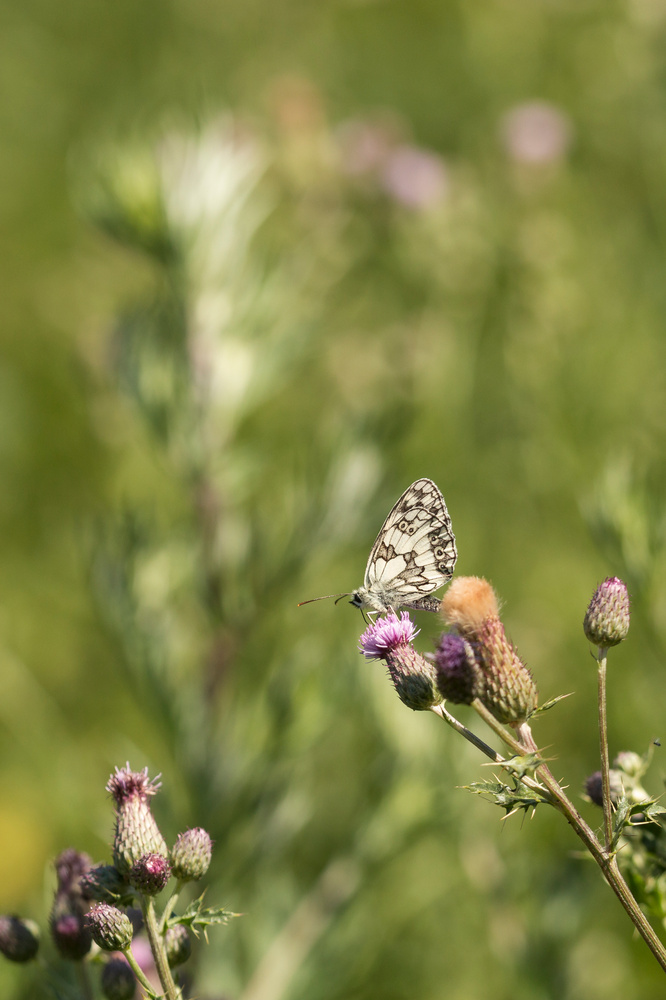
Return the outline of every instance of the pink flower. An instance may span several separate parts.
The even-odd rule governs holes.
[[[569,117],[554,105],[543,101],[533,101],[515,106],[502,119],[501,129],[504,145],[510,158],[517,162],[535,166],[551,164],[560,161],[566,153],[571,143],[573,130]]]
[[[391,612],[384,617],[378,618],[370,624],[360,638],[359,643],[359,650],[367,659],[385,659],[386,655],[402,645],[409,645],[413,640],[419,631],[414,625],[407,612],[403,610],[399,620],[395,613]]]

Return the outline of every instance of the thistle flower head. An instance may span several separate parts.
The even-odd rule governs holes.
[[[386,616],[378,618],[369,624],[359,641],[359,650],[367,659],[385,659],[386,655],[402,645],[410,645],[419,631],[411,620],[408,613],[403,611],[399,620],[395,612],[389,612]]]
[[[12,962],[21,963],[30,961],[37,953],[39,946],[39,929],[35,923],[29,920],[24,920],[16,916],[0,916],[0,953]]]
[[[471,644],[456,632],[442,634],[435,656],[435,670],[438,689],[445,699],[457,704],[470,704],[483,691],[483,677],[479,666],[476,661]]]
[[[630,605],[627,587],[620,578],[614,577],[605,580],[596,590],[590,602],[583,622],[584,632],[589,641],[601,648],[607,648],[618,644],[627,637],[630,621]]]
[[[443,701],[436,685],[434,668],[411,646],[411,642],[418,632],[411,621],[407,612],[402,612],[400,620],[393,611],[371,623],[360,638],[359,651],[369,659],[381,659],[386,662],[391,679],[399,696],[405,705],[413,710],[426,710]]]
[[[165,937],[165,949],[169,966],[173,968],[184,963],[189,959],[191,952],[191,940],[186,928],[182,925],[178,924],[167,930]]]
[[[124,951],[129,947],[133,936],[132,924],[127,914],[114,906],[106,903],[101,902],[93,906],[87,915],[87,919],[94,941],[104,951]]]
[[[499,604],[493,588],[486,580],[476,577],[460,577],[453,581],[442,602],[442,614],[446,622],[455,627],[456,631],[471,644],[480,675],[478,686],[471,685],[470,690],[500,722],[513,724],[524,721],[537,706],[537,691],[531,674],[508,639],[499,616]]]
[[[158,789],[160,785],[149,780],[147,769],[141,772],[132,772],[128,765],[124,769],[116,769],[115,774],[111,776],[106,788],[113,796],[116,803],[116,825],[113,849],[113,858],[115,867],[122,876],[126,876],[135,862],[145,855],[153,853],[167,857],[168,851],[166,843],[155,821],[150,808],[150,798]]]
[[[136,979],[133,972],[125,958],[111,958],[104,966],[101,977],[101,987],[106,1000],[133,1000],[136,990]]]
[[[124,768],[116,768],[115,773],[110,776],[105,789],[112,794],[117,806],[121,806],[131,799],[137,798],[145,802],[158,791],[161,785],[157,778],[151,780],[148,775],[148,767],[140,772],[132,772],[128,761]]]
[[[183,882],[199,880],[206,872],[210,864],[212,852],[212,841],[207,831],[201,828],[194,828],[181,833],[178,837],[171,852],[171,863],[173,876]]]
[[[157,895],[167,884],[171,875],[171,868],[168,861],[163,855],[155,853],[148,853],[137,860],[132,866],[128,874],[128,881],[137,891],[145,895]]]

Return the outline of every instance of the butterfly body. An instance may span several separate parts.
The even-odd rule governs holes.
[[[404,492],[389,513],[375,541],[368,559],[363,586],[352,593],[352,604],[366,611],[383,613],[403,607],[436,611],[439,607],[439,601],[427,595],[451,580],[457,557],[457,552],[450,519],[443,496],[436,484],[429,479],[419,479]]]

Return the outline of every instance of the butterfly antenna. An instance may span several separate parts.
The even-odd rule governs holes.
[[[339,599],[347,596],[351,596],[351,593],[342,593],[344,594],[325,595],[325,596],[307,600],[302,602],[299,602],[297,606],[302,606],[308,603],[312,603],[316,601],[333,598],[336,598],[336,604]]]

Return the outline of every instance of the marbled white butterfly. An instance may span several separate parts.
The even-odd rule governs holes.
[[[436,484],[429,479],[421,478],[408,487],[390,511],[374,543],[367,562],[363,586],[348,594],[326,596],[339,598],[349,596],[353,605],[365,611],[383,613],[403,607],[433,611],[439,610],[440,602],[429,595],[451,579],[457,558],[457,552],[450,519],[443,496]]]

